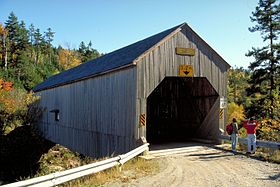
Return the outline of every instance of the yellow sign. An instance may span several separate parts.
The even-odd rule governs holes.
[[[186,48],[176,47],[176,54],[178,55],[193,56],[195,55],[195,49],[191,48]]]
[[[145,120],[146,122],[145,118],[145,114],[141,114],[140,117],[140,125],[145,126]]]
[[[220,118],[221,119],[223,119],[224,109],[220,109],[220,114],[219,112]]]
[[[193,76],[193,66],[191,65],[180,65],[179,70],[179,76]]]

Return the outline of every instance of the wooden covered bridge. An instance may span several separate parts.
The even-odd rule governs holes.
[[[219,129],[224,127],[225,120],[224,111],[220,108],[221,100],[226,98],[227,92],[227,71],[230,67],[228,63],[200,37],[185,23],[177,26],[112,52],[51,77],[33,89],[36,94],[41,96],[40,105],[44,108],[43,116],[39,124],[39,129],[45,138],[65,146],[80,153],[91,156],[99,157],[126,152],[136,147],[141,137],[146,137],[149,143],[167,141],[187,141],[192,138],[197,138],[211,140],[217,140],[220,133]]]

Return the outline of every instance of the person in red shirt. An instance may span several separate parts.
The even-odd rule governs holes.
[[[251,117],[250,120],[244,121],[243,123],[243,127],[246,129],[247,133],[248,148],[248,152],[246,153],[254,154],[256,150],[256,129],[258,125],[258,122],[253,118],[255,117]]]

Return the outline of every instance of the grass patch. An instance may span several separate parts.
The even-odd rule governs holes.
[[[256,156],[265,161],[273,162],[276,163],[280,164],[280,150],[271,149],[267,148],[257,148],[257,150],[255,156]]]
[[[253,156],[252,154],[251,156],[263,161],[266,161],[280,164],[280,150],[268,148],[261,147],[257,147],[256,152]],[[239,143],[238,143],[237,147],[237,151],[245,154],[247,151],[247,145]],[[224,149],[230,151],[231,151],[231,142],[227,141],[226,142],[227,146],[224,146]]]
[[[124,183],[129,182],[135,179],[156,173],[159,169],[159,165],[157,161],[155,160],[146,160],[138,157],[131,160],[126,163],[120,168],[119,166],[102,171],[94,174],[77,179],[61,185],[59,186],[64,186],[68,187],[73,186],[83,187],[100,186],[106,183],[115,181]]]
[[[51,148],[48,152],[42,155],[39,161],[39,168],[35,177],[45,175],[59,171],[63,171],[69,169],[81,166],[82,165],[88,164],[95,161],[94,159],[87,157],[85,157],[76,152],[74,152],[58,144],[57,144]]]

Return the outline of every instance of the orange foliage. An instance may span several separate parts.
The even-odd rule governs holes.
[[[4,110],[7,112],[14,112],[15,110],[14,100],[10,97],[9,98],[8,92],[10,92],[13,88],[13,83],[11,82],[6,82],[2,79],[0,79],[0,101],[1,107],[4,107]]]
[[[8,32],[5,28],[1,22],[0,24],[0,35],[4,35],[7,36],[8,34]]]
[[[11,91],[13,88],[13,83],[11,82],[4,82],[3,85],[3,90],[7,91]]]
[[[0,92],[5,91],[11,91],[13,88],[13,83],[11,82],[5,82],[4,80],[0,79]]]
[[[81,65],[81,61],[77,52],[72,50],[62,49],[60,49],[58,54],[59,56],[59,63],[63,68],[64,69],[66,70],[79,65],[80,63]]]

